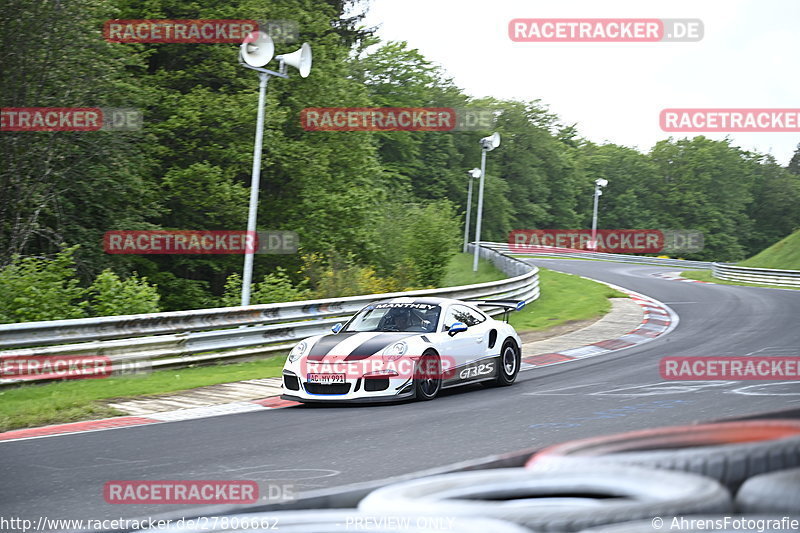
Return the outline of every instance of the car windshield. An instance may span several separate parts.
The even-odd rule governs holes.
[[[434,304],[414,303],[381,303],[370,305],[361,310],[348,324],[344,330],[348,332],[416,332],[433,333],[436,329],[441,310],[440,306]]]

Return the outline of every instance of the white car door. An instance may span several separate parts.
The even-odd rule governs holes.
[[[483,357],[486,353],[487,332],[486,317],[481,313],[462,304],[451,304],[446,310],[442,328],[445,345],[442,349],[441,355],[449,358],[457,367],[461,368]],[[467,330],[450,336],[447,332],[454,322],[462,322],[468,326]]]

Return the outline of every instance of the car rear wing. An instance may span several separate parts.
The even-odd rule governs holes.
[[[518,311],[524,308],[527,303],[523,300],[509,300],[498,299],[494,300],[463,300],[467,303],[473,304],[478,307],[498,307],[503,308],[503,320],[507,322],[508,314],[513,311]]]

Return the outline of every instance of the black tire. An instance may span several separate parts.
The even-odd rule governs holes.
[[[494,387],[509,386],[514,383],[520,370],[521,360],[521,352],[513,340],[508,339],[504,342],[498,361],[497,359],[498,369],[498,374],[494,381],[482,382],[489,387]]]
[[[541,463],[561,463],[573,461],[586,461],[633,465],[672,470],[680,470],[705,475],[721,482],[734,492],[747,478],[767,472],[800,466],[800,421],[788,420],[756,420],[685,426],[666,427],[570,441],[545,448],[528,460],[528,466],[535,467]]]
[[[426,401],[433,400],[439,393],[441,389],[442,379],[441,363],[437,353],[430,350],[424,352],[417,363],[414,375],[414,387],[417,400]]]
[[[749,513],[791,513],[800,514],[800,467],[761,475],[750,478],[742,485],[736,496],[736,503],[740,512]]]
[[[541,471],[516,468],[503,468],[456,473],[420,478],[388,485],[372,492],[359,502],[358,509],[365,513],[383,514],[403,513],[461,517],[477,516],[512,521],[536,531],[578,531],[591,527],[633,520],[650,519],[655,516],[678,516],[701,513],[706,514],[729,513],[733,507],[729,492],[715,480],[692,474],[619,465],[584,465],[579,468],[560,466]]]

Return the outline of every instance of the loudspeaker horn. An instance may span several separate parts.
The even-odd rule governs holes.
[[[294,52],[277,56],[277,59],[298,69],[301,77],[306,78],[310,72],[312,64],[312,54],[310,45],[307,43],[303,43],[300,49],[299,49]]]
[[[269,35],[260,31],[249,33],[240,47],[240,57],[246,64],[255,67],[263,67],[272,59],[274,52],[274,43]]]
[[[496,148],[500,145],[500,134],[496,132],[489,136],[481,139],[481,145],[484,150],[490,151]]]

